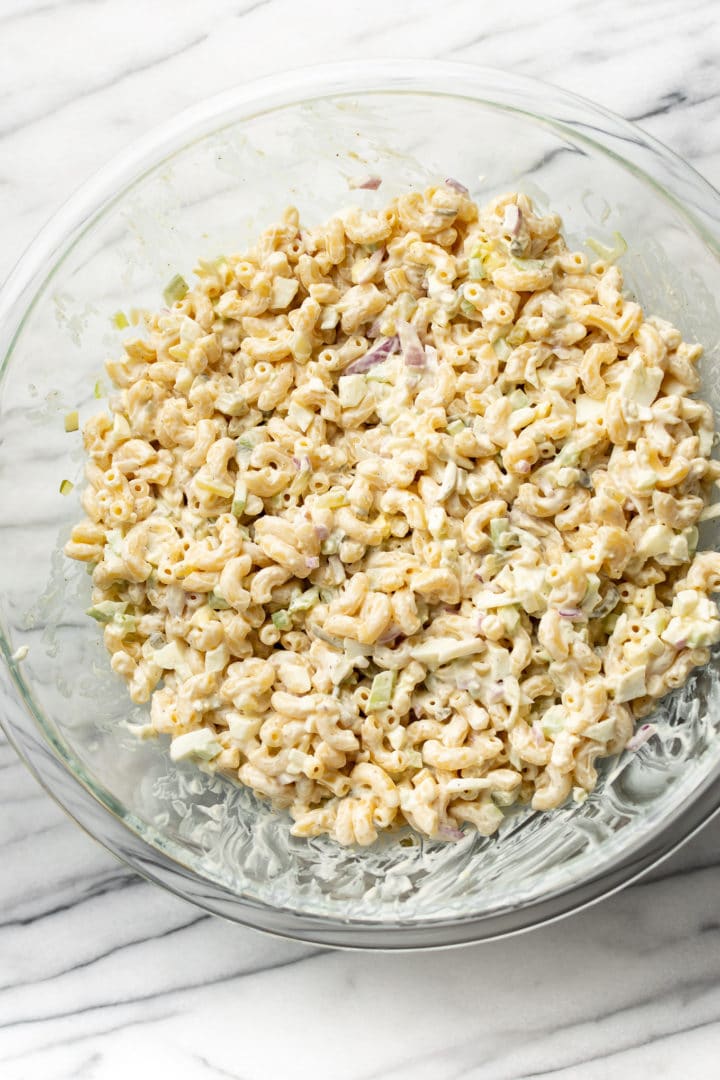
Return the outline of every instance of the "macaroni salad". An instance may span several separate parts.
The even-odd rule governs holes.
[[[622,273],[609,257],[593,260],[565,246],[558,215],[540,215],[525,194],[506,194],[480,209],[460,183],[452,181],[401,195],[382,210],[347,209],[318,229],[305,229],[292,208],[245,254],[200,263],[193,288],[176,276],[165,293],[170,307],[144,318],[146,332],[106,366],[118,393],[84,427],[88,480],[81,500],[87,518],[74,527],[65,553],[92,565],[93,605],[115,671],[126,679],[134,702],[152,702],[139,736],[171,735],[170,756],[229,774],[291,814],[298,837],[328,833],[342,844],[371,845],[380,831],[405,822],[427,836],[454,839],[464,822],[489,836],[516,801],[544,811],[593,791],[597,758],[619,752],[657,699],[682,684],[720,638],[720,616],[710,594],[720,585],[720,554],[696,553],[697,527],[720,464],[709,459],[715,438],[711,407],[697,398],[699,346],[624,295]]]

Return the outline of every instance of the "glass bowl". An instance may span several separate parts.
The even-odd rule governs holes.
[[[455,843],[427,842],[405,831],[366,850],[343,849],[323,837],[307,841],[289,836],[289,820],[230,782],[170,761],[163,744],[136,741],[123,722],[142,718],[109,666],[97,626],[85,616],[91,585],[83,567],[64,558],[60,548],[79,513],[78,485],[68,498],[58,493],[61,480],[82,481],[80,436],[64,433],[63,414],[79,407],[82,420],[99,408],[93,392],[105,358],[119,351],[121,333],[110,322],[113,311],[158,306],[162,288],[177,271],[189,277],[196,259],[238,250],[292,201],[305,221],[316,223],[350,200],[375,207],[406,188],[452,176],[465,182],[480,202],[506,189],[520,189],[560,212],[572,243],[623,233],[630,247],[623,264],[629,287],[650,310],[673,320],[688,337],[705,342],[704,395],[718,408],[718,326],[720,197],[692,169],[632,125],[579,98],[531,80],[467,66],[423,61],[334,66],[276,77],[204,102],[140,142],[86,185],[36,239],[7,284],[0,300],[1,422],[0,517],[0,613],[4,659],[0,709],[7,734],[38,779],[83,827],[136,870],[210,912],[286,936],[338,946],[410,948],[477,941],[528,928],[569,912],[622,885],[677,846],[719,808],[718,656],[656,710],[657,733],[642,749],[605,764],[597,791],[584,803],[546,814],[512,813],[492,840],[469,834]],[[372,173],[382,176],[380,191],[349,191],[349,179]],[[718,541],[709,523],[704,546]]]

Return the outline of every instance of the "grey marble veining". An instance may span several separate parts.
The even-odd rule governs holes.
[[[467,1080],[676,1078],[717,1076],[720,1033],[720,822],[713,823],[647,879],[574,918],[517,938],[449,953],[394,956],[333,953],[265,937],[210,918],[132,875],[68,821],[31,778],[6,743],[0,742],[0,1076],[6,1080],[168,1075],[173,1077],[322,1080]],[[720,183],[720,20],[714,0],[620,2],[500,2],[347,0],[340,15],[330,0],[211,0],[195,5],[159,0],[0,0],[0,280],[41,225],[84,178],[138,136],[199,98],[261,75],[318,61],[388,56],[437,57],[491,65],[557,82],[635,120],[694,164],[711,182]]]

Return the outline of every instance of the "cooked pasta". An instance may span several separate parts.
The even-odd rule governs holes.
[[[429,837],[454,837],[463,823],[491,835],[515,802],[547,811],[594,789],[596,759],[620,751],[656,700],[683,682],[720,638],[720,616],[710,595],[720,584],[720,554],[696,552],[698,524],[720,467],[710,456],[714,441],[713,411],[695,393],[700,349],[626,295],[619,267],[567,248],[557,214],[540,215],[525,194],[504,194],[481,210],[455,180],[398,197],[382,210],[351,209],[309,231],[291,208],[245,254],[200,263],[192,289],[176,276],[168,290],[171,307],[145,317],[146,331],[106,366],[117,390],[109,409],[84,425],[88,480],[81,501],[87,517],[73,529],[65,553],[92,565],[93,617],[102,623],[112,668],[127,681],[133,702],[150,702],[150,719],[138,733],[170,735],[170,755],[228,774],[291,814],[296,836],[329,834],[342,844],[371,844],[382,830],[405,823]]]

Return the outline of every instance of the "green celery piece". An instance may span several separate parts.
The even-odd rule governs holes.
[[[181,274],[175,274],[163,291],[163,297],[167,305],[171,306],[176,302],[183,299],[189,290],[189,286]]]
[[[395,678],[395,672],[391,670],[387,670],[382,672],[375,676],[372,685],[367,707],[367,712],[377,711],[388,707],[391,701],[394,688]]]

